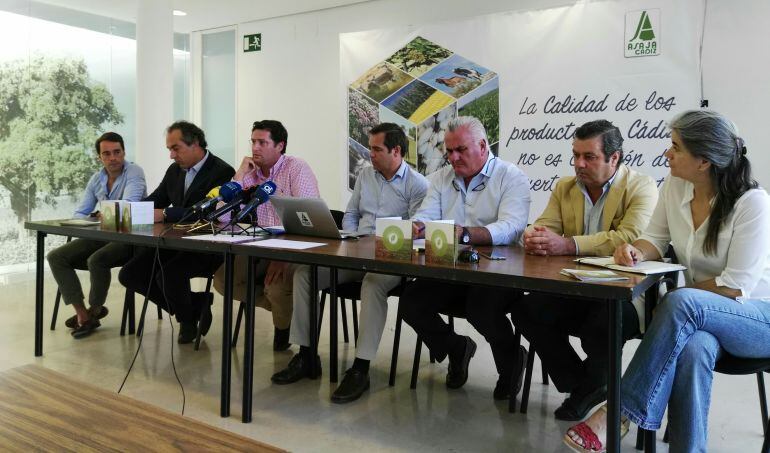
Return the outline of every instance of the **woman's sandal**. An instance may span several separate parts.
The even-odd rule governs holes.
[[[605,453],[606,447],[602,441],[606,441],[606,433],[602,433],[605,439],[601,439],[586,422],[582,422],[568,429],[563,438],[564,443],[574,451],[581,453]],[[629,419],[621,418],[621,439],[628,433],[630,425]],[[597,411],[603,411],[606,420],[606,405],[602,405]]]

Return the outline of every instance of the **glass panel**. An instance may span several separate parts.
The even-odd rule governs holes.
[[[0,105],[12,107],[0,112],[0,249],[0,274],[34,269],[34,240],[23,227],[23,221],[71,217],[89,178],[100,167],[93,148],[96,137],[109,129],[123,135],[128,160],[133,160],[135,153],[136,56],[135,24],[32,1],[0,0],[0,94]],[[174,34],[174,115],[178,118],[189,117],[189,79],[190,69],[189,34]],[[49,236],[46,241],[48,250],[62,243],[64,238]]]
[[[212,152],[230,164],[234,166],[235,152],[235,145],[234,141],[235,129],[235,30],[202,34],[202,127],[205,131],[209,148]]]

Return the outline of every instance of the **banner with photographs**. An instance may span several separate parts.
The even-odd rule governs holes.
[[[654,177],[660,183],[669,170],[663,153],[671,141],[666,124],[677,112],[700,107],[699,54],[700,25],[691,19],[702,16],[703,2],[691,0],[673,3],[660,0],[592,3],[553,9],[482,16],[463,21],[353,33],[340,34],[341,80],[345,87],[347,117],[345,134],[349,157],[347,188],[352,189],[359,170],[369,164],[368,131],[379,122],[393,122],[402,126],[410,140],[408,163],[426,175],[447,164],[444,158],[443,137],[448,120],[459,115],[476,116],[485,125],[493,151],[502,158],[518,165],[529,177],[533,203],[530,212],[530,222],[542,212],[558,177],[573,175],[571,143],[575,129],[587,121],[606,118],[619,127],[625,139],[624,162],[632,168]]]

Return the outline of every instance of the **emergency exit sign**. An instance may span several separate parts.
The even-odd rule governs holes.
[[[243,40],[243,52],[252,52],[261,50],[261,33],[258,34],[244,35]]]

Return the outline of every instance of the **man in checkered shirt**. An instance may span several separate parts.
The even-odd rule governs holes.
[[[278,120],[261,120],[253,124],[250,142],[251,142],[252,155],[245,157],[232,179],[246,188],[262,184],[267,181],[272,181],[277,187],[275,195],[298,197],[319,198],[319,191],[316,178],[310,166],[302,159],[285,154],[288,135],[286,129]],[[275,330],[274,335],[274,350],[279,351],[287,349],[290,345],[288,341],[293,306],[292,295],[294,264],[262,259],[257,262],[256,271],[257,292],[256,297],[256,305],[272,312]],[[247,257],[237,256],[235,260],[233,283],[233,298],[242,301],[246,300],[246,279]],[[262,203],[256,210],[258,224],[264,227],[281,225],[281,221],[271,203]],[[218,292],[224,293],[224,265],[215,274],[214,286]],[[223,216],[220,220],[227,221]]]

